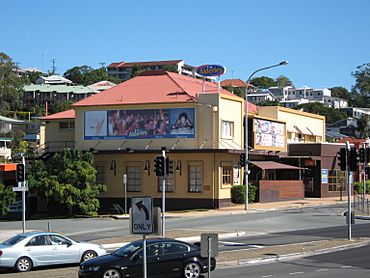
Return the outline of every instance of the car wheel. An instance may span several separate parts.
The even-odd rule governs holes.
[[[193,262],[186,264],[184,268],[184,277],[187,278],[197,278],[201,277],[201,269],[199,264],[194,262]]]
[[[81,262],[83,262],[93,258],[97,257],[97,253],[93,251],[89,250],[90,251],[85,251],[82,256],[81,258]]]
[[[103,272],[102,278],[121,278],[121,274],[120,273],[117,269],[111,269],[113,268],[109,269],[108,269]]]
[[[33,264],[32,263],[31,259],[30,259],[27,257],[22,257],[18,259],[15,265],[17,271],[21,272],[25,272],[31,270]]]

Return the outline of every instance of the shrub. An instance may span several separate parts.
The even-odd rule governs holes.
[[[355,190],[360,194],[364,193],[363,192],[363,183],[362,181],[360,182],[354,182],[353,184],[354,190]],[[370,180],[366,180],[366,193],[370,193]]]
[[[231,188],[231,199],[232,203],[239,204],[244,204],[245,202],[245,185],[236,185]],[[254,202],[256,194],[257,188],[255,185],[251,184],[249,184],[248,189],[248,200],[250,203]]]

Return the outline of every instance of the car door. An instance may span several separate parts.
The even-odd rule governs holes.
[[[159,275],[162,275],[162,277],[180,277],[183,271],[182,266],[183,260],[184,258],[190,250],[190,248],[188,245],[178,242],[173,242],[163,242],[161,247],[161,252],[158,260],[157,265],[160,271]]]
[[[80,263],[79,262],[82,254],[80,254],[80,249],[78,245],[79,244],[74,244],[68,239],[62,236],[58,235],[49,235],[51,244],[52,244],[53,250],[53,258],[54,264]]]
[[[153,243],[148,245],[147,246],[147,271],[148,277],[160,277],[160,270],[157,265],[157,264],[159,257],[159,244],[157,243]],[[126,276],[134,278],[143,277],[143,250],[142,248],[136,252],[131,258],[131,264],[127,270],[126,270],[125,274],[129,274]]]
[[[25,245],[25,251],[28,255],[34,262],[34,265],[46,265],[53,264],[53,250],[51,245],[46,235],[37,235],[33,237],[32,237],[29,242]]]

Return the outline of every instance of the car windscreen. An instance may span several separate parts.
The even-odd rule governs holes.
[[[11,246],[22,240],[26,238],[27,237],[22,235],[19,235],[15,236],[1,243],[4,245]]]
[[[113,254],[118,256],[127,257],[131,255],[142,247],[142,241],[136,241],[131,243],[130,243],[120,248],[111,254]]]

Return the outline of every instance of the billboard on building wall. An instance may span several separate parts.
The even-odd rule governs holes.
[[[171,108],[169,109],[152,109],[130,110],[85,111],[85,131],[84,140],[124,139],[173,138],[195,138],[195,108]]]
[[[285,144],[285,124],[277,122],[259,119],[254,119],[254,127],[255,133],[254,138],[256,146],[271,147],[275,147],[284,148]]]

